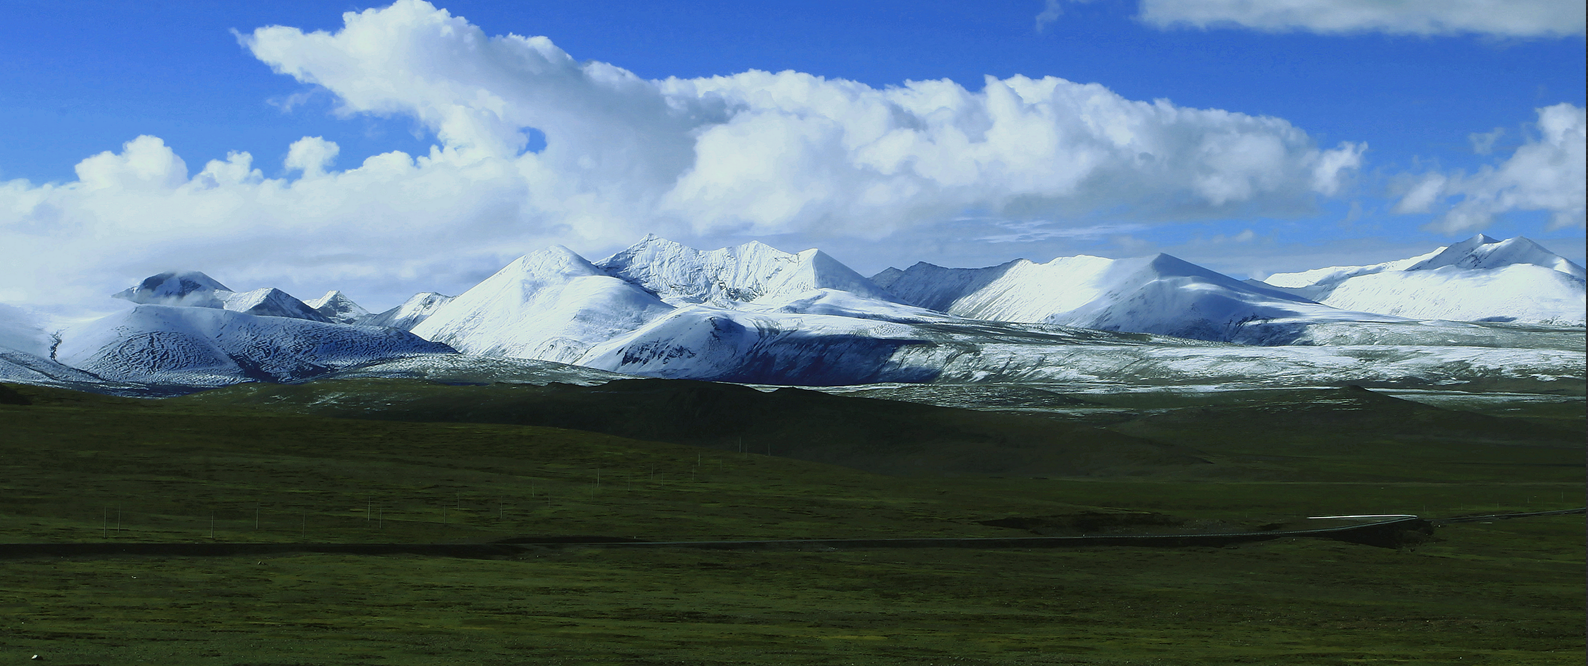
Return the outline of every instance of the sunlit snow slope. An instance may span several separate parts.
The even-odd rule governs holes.
[[[1395,321],[1394,317],[1345,311],[1320,305],[1281,291],[1253,286],[1168,255],[1158,256],[1118,260],[1087,256],[1062,257],[1042,265],[1024,260],[982,269],[948,269],[921,262],[904,271],[886,271],[875,278],[902,301],[967,318],[1000,321],[1042,323],[1116,331],[1143,332],[1207,340],[1283,345],[1302,335],[1308,325],[1345,321]]]
[[[411,297],[399,306],[377,314],[370,315],[362,322],[369,325],[386,326],[410,331],[443,306],[452,301],[454,297],[432,292],[422,292]]]
[[[701,251],[649,234],[638,243],[595,264],[613,275],[648,289],[666,302],[675,305],[704,303],[721,307],[732,307],[767,296],[787,296],[815,289],[837,289],[880,300],[893,300],[885,291],[826,253],[814,249],[794,254],[783,252],[758,242],[709,251]]]
[[[1480,235],[1437,252],[1403,261],[1364,267],[1338,267],[1321,271],[1271,275],[1266,282],[1333,307],[1414,318],[1583,326],[1588,312],[1583,268],[1521,236],[1503,241]]]
[[[445,305],[413,329],[413,333],[467,353],[566,362],[576,360],[592,346],[639,327],[673,309],[650,292],[607,273],[565,247],[559,246],[525,255]]]

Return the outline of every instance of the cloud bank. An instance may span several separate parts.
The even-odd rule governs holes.
[[[1160,221],[1230,215],[1282,215],[1310,211],[1318,198],[1337,195],[1361,163],[1366,144],[1346,142],[1327,149],[1283,119],[1125,99],[1104,87],[1053,78],[987,78],[978,92],[949,81],[912,81],[884,88],[790,71],[648,81],[612,64],[576,60],[544,37],[489,36],[463,19],[419,0],[401,0],[390,7],[345,14],[345,26],[333,34],[272,25],[239,37],[245,49],[274,70],[332,93],[341,113],[411,117],[435,134],[437,144],[424,156],[391,151],[336,171],[337,145],[320,137],[305,137],[289,147],[285,178],[266,178],[247,152],[208,162],[196,175],[159,137],[143,136],[78,164],[76,182],[38,185],[19,180],[0,184],[0,238],[9,259],[0,268],[0,303],[96,299],[147,273],[176,268],[230,271],[216,277],[245,286],[337,286],[394,300],[402,290],[464,288],[517,254],[555,242],[598,249],[626,243],[649,231],[675,236],[804,234],[873,239],[973,212],[1013,219],[1065,219],[1103,211],[1120,219]],[[527,152],[531,130],[544,133],[545,149]]]
[[[1512,38],[1583,36],[1588,15],[1582,2],[1569,0],[1141,0],[1140,19],[1159,28],[1186,26],[1198,28],[1239,27],[1268,32],[1288,32],[1301,31],[1328,34],[1374,32],[1423,36],[1475,34]]]
[[[1494,222],[1497,216],[1510,211],[1543,211],[1550,214],[1550,229],[1583,227],[1588,210],[1588,152],[1585,148],[1585,127],[1588,123],[1588,110],[1568,103],[1538,109],[1537,136],[1531,137],[1500,164],[1487,166],[1472,175],[1431,173],[1422,176],[1406,191],[1393,210],[1399,213],[1425,213],[1440,209],[1449,199],[1456,199],[1426,230],[1456,235],[1484,229]],[[1490,138],[1477,152],[1485,155],[1494,142]]]

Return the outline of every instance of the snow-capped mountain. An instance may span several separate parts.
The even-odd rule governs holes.
[[[746,312],[698,305],[682,307],[640,328],[593,347],[576,364],[622,373],[656,377],[709,379],[717,381],[811,385],[853,384],[886,381],[928,381],[936,375],[930,368],[900,368],[889,362],[900,346],[926,343],[925,336],[913,326],[889,321],[841,316],[784,312]]]
[[[283,317],[323,322],[329,320],[312,307],[278,289],[264,288],[243,292],[234,292],[204,273],[195,271],[162,273],[145,279],[139,284],[112,296],[140,304],[217,308],[258,316]]]
[[[129,387],[207,387],[247,381],[295,381],[322,376],[458,378],[486,381],[599,381],[609,373],[774,384],[830,385],[881,382],[1027,382],[1307,385],[1360,381],[1423,385],[1447,382],[1579,382],[1583,365],[1583,339],[1569,328],[1404,319],[1506,318],[1560,323],[1550,312],[1583,311],[1583,269],[1522,239],[1501,242],[1482,236],[1420,257],[1370,266],[1342,267],[1271,277],[1285,287],[1243,282],[1166,255],[1118,260],[1078,255],[1041,264],[1020,260],[981,269],[944,268],[923,263],[866,279],[817,249],[791,255],[755,242],[704,252],[652,236],[596,265],[560,246],[525,255],[457,298],[422,292],[393,310],[371,315],[337,290],[307,304],[273,288],[236,293],[201,272],[158,274],[116,295],[134,307],[94,321],[69,325],[0,306],[0,380],[72,386]],[[1294,292],[1320,295],[1323,305]]]
[[[1042,265],[1024,259],[982,269],[950,269],[920,262],[906,270],[888,269],[873,279],[902,301],[970,319],[1039,323],[1127,332],[1141,332],[1207,340],[1270,344],[1290,343],[1312,324],[1343,321],[1393,321],[1395,317],[1337,310],[1275,289],[1256,287],[1168,255],[1116,260],[1089,256],[1060,257]]]
[[[338,290],[331,290],[320,298],[303,302],[308,306],[327,320],[334,323],[349,324],[362,324],[371,316],[369,312]]]
[[[767,296],[786,296],[821,288],[837,289],[880,300],[892,300],[891,296],[867,279],[824,252],[813,249],[794,254],[783,252],[757,242],[709,251],[701,251],[648,234],[640,242],[595,264],[610,274],[646,288],[671,305],[698,304],[731,307]]]
[[[1400,271],[1436,256],[1445,251],[1446,247],[1440,247],[1431,252],[1414,257],[1376,264],[1360,266],[1334,266],[1293,273],[1276,273],[1261,281],[1253,280],[1247,282],[1263,286],[1278,287],[1292,293],[1306,297],[1305,288],[1315,284],[1337,282],[1354,276],[1374,274],[1386,271]]]
[[[294,381],[369,362],[419,354],[452,353],[450,348],[392,328],[341,325],[295,318],[251,315],[218,308],[157,305],[138,305],[130,309],[64,329],[53,359],[104,379],[154,384],[193,386],[215,386],[248,381]]]
[[[1428,254],[1397,262],[1361,267],[1341,267],[1269,276],[1264,282],[1333,307],[1408,317],[1465,321],[1491,321],[1582,326],[1588,317],[1584,268],[1521,236],[1503,241],[1481,235]]]
[[[646,289],[609,274],[565,247],[558,246],[523,256],[489,278],[449,302],[412,330],[416,335],[473,354],[572,362],[597,344],[640,327],[673,309]]]
[[[1490,382],[1579,384],[1585,361],[1581,339],[1556,340],[1558,348],[1496,348],[1477,336],[1469,347],[1432,344],[1349,344],[1322,346],[1249,346],[1051,326],[966,320],[940,315],[913,321],[891,321],[830,315],[755,312],[686,305],[640,329],[592,348],[577,365],[642,376],[753,383],[825,386],[884,383],[1052,382],[1080,389],[1122,390],[1127,387],[1188,385],[1257,387],[1338,385],[1351,382],[1420,387]],[[1438,335],[1469,334],[1473,324],[1389,322],[1376,324],[1370,334],[1397,341],[1436,340]]]
[[[945,268],[921,261],[905,271],[891,267],[873,276],[871,280],[903,302],[946,313],[958,299],[981,290],[1016,266],[1032,263],[1026,260],[1014,260],[996,266],[981,268]]]
[[[401,305],[377,314],[370,315],[362,322],[369,325],[386,326],[410,331],[443,306],[452,301],[454,297],[432,292],[422,292],[411,297]]]
[[[289,318],[320,322],[328,322],[328,318],[303,302],[276,288],[262,288],[245,292],[229,293],[215,292],[221,295],[224,309],[239,313],[257,316]]]
[[[232,290],[202,272],[192,271],[173,271],[150,276],[137,285],[112,296],[136,303],[221,308],[224,304],[218,293],[230,294]]]

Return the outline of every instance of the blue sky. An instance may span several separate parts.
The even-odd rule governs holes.
[[[1580,156],[1585,54],[1583,33],[1544,2],[1534,23],[1513,4],[1511,22],[1436,15],[1456,2],[1429,3],[1425,16],[1218,17],[1225,0],[826,3],[437,2],[484,36],[545,36],[576,63],[609,63],[647,81],[789,71],[862,84],[853,114],[808,110],[844,88],[787,81],[784,98],[755,102],[762,79],[735,80],[721,93],[757,113],[807,121],[683,126],[644,115],[648,97],[512,81],[513,72],[469,80],[471,98],[437,82],[517,61],[508,53],[468,55],[425,35],[427,8],[381,14],[405,57],[421,58],[427,95],[365,90],[369,81],[415,82],[387,55],[313,41],[302,33],[343,30],[343,12],[385,7],[315,2],[225,3],[20,2],[0,32],[0,184],[0,235],[10,234],[11,286],[0,301],[79,300],[159,269],[196,267],[240,288],[275,285],[307,299],[335,286],[376,308],[423,289],[457,292],[518,254],[558,242],[596,259],[651,230],[705,248],[757,238],[789,251],[821,246],[864,273],[919,260],[959,267],[1082,253],[1120,257],[1162,250],[1237,276],[1402,258],[1478,232],[1528,236],[1583,262],[1582,169],[1547,187],[1532,185],[1529,156],[1554,150]],[[855,137],[869,131],[867,105],[908,81],[947,79],[975,97],[990,77],[1053,77],[1106,89],[1093,106],[1066,101],[1098,92],[1062,86],[1030,113],[1069,131],[1026,163],[1017,142],[983,156],[974,175],[954,175],[955,157],[940,142],[881,157]],[[1075,113],[1094,126],[1127,112],[1145,114],[1130,131],[1156,136],[1158,167],[1129,166],[1129,151],[1090,149]],[[231,197],[207,201],[194,184],[208,163],[245,151],[256,174],[208,188]],[[461,150],[410,169],[450,167],[445,178],[360,168],[369,157],[399,151],[418,159],[438,146]],[[713,163],[697,143],[694,174],[676,141],[729,127]],[[448,113],[490,107],[481,96],[526,109],[465,122]],[[800,170],[737,164],[723,147],[800,165]],[[854,163],[889,176],[847,194]],[[1263,118],[1232,129],[1216,116],[1182,119],[1189,109]],[[666,137],[610,150],[605,138],[654,131]],[[1204,159],[1208,136],[1228,132],[1233,154]],[[709,116],[710,94],[663,95]],[[183,174],[127,177],[168,167],[167,154],[181,160]],[[1085,174],[1022,164],[1101,164]],[[1419,206],[1405,196],[1421,183],[1437,196]],[[558,151],[581,142],[598,165]],[[271,24],[299,29],[264,39],[255,30]],[[61,263],[82,279],[40,278]],[[110,152],[85,179],[80,162]],[[1280,152],[1248,161],[1241,146]],[[924,110],[907,127],[937,127]],[[125,145],[142,135],[161,139],[137,150]],[[1330,154],[1347,164],[1318,175]],[[844,139],[808,138],[839,126]],[[1150,114],[1134,102],[1170,104]],[[921,172],[901,181],[891,169]],[[567,176],[583,167],[600,176]]]

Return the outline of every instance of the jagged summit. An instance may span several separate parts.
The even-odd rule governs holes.
[[[321,298],[303,302],[309,307],[331,322],[345,324],[362,324],[370,317],[370,313],[339,290],[330,290]]]
[[[649,234],[636,244],[596,263],[611,275],[642,286],[672,305],[701,304],[730,307],[770,295],[789,295],[814,289],[828,288],[852,292],[870,298],[893,300],[887,292],[824,252],[813,249],[794,254],[783,252],[757,241],[710,251],[702,251]]]

